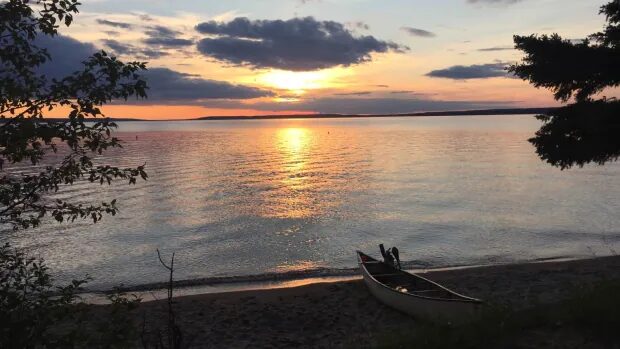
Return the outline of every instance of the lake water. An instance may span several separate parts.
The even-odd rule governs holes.
[[[377,245],[398,246],[412,267],[485,264],[553,258],[600,256],[620,252],[620,167],[618,163],[560,171],[540,161],[528,141],[540,124],[532,116],[458,116],[446,117],[156,122],[121,122],[118,136],[126,141],[123,150],[107,152],[107,161],[122,165],[146,164],[150,180],[133,185],[98,186],[81,183],[62,191],[58,196],[86,201],[117,198],[121,213],[94,225],[88,222],[69,224],[50,223],[31,231],[5,234],[1,237],[44,258],[60,280],[88,274],[95,278],[90,287],[97,289],[119,284],[132,285],[164,281],[167,275],[158,263],[156,248],[166,256],[175,251],[176,279],[300,272],[327,274],[355,266],[354,251],[360,249],[378,254]]]

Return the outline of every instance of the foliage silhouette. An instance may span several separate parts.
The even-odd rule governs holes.
[[[82,291],[82,287],[89,279],[74,280],[66,286],[55,287],[48,270],[43,261],[28,257],[23,253],[5,245],[0,247],[0,315],[0,348],[126,348],[133,345],[138,333],[136,324],[130,314],[140,301],[137,297],[129,298],[118,292],[109,295],[110,307],[107,316],[93,316],[93,308],[81,302],[78,294]]]
[[[108,149],[121,147],[120,141],[110,134],[117,125],[104,117],[99,107],[115,99],[146,98],[147,84],[138,74],[147,68],[144,62],[123,63],[101,51],[88,58],[71,75],[61,78],[52,78],[41,73],[43,65],[53,59],[45,49],[36,46],[35,41],[39,36],[57,36],[59,27],[71,24],[80,4],[75,0],[7,0],[0,3],[0,230],[37,227],[45,217],[50,217],[60,222],[88,218],[96,222],[105,214],[117,213],[116,201],[88,204],[54,198],[54,193],[79,181],[110,184],[115,180],[124,180],[134,184],[138,178],[148,178],[143,166],[122,168],[96,162],[92,159]],[[43,261],[30,258],[22,252],[5,245],[0,248],[0,348],[125,348],[134,344],[137,332],[129,313],[140,301],[115,293],[110,296],[111,307],[108,316],[92,320],[92,309],[81,302],[78,295],[89,278],[74,280],[66,286],[56,287]],[[67,112],[67,119],[58,121],[45,118],[45,114],[55,110]]]
[[[577,165],[581,167],[592,162],[602,165],[610,161],[617,160],[620,155],[620,102],[613,98],[594,99],[606,89],[620,85],[620,0],[615,0],[601,7],[600,13],[606,16],[607,24],[602,32],[596,33],[579,43],[564,39],[557,34],[536,36],[514,36],[515,47],[525,53],[523,61],[510,67],[509,71],[538,87],[552,89],[555,99],[566,103],[574,97],[575,103],[551,111],[537,118],[545,123],[530,141],[534,145],[539,156],[552,165],[565,169]]]
[[[115,180],[126,180],[133,185],[137,178],[148,178],[143,166],[123,168],[93,162],[92,156],[103,153],[106,149],[121,147],[120,141],[110,134],[117,125],[104,117],[99,107],[115,99],[146,98],[147,83],[138,74],[147,68],[143,62],[124,63],[102,51],[91,56],[72,74],[63,78],[51,78],[39,73],[41,66],[52,59],[46,50],[36,46],[34,41],[38,35],[56,36],[61,25],[69,26],[78,10],[78,0],[10,0],[0,4],[0,116],[2,120],[0,127],[0,224],[9,225],[16,229],[38,226],[44,217],[49,216],[60,222],[82,218],[89,218],[96,222],[105,214],[116,214],[116,201],[93,204],[86,204],[51,198],[51,194],[78,181],[108,184]],[[45,114],[57,109],[67,112],[68,120],[58,121],[46,119]],[[62,156],[62,161],[54,165],[44,162],[53,152]],[[32,166],[26,171],[15,169],[15,164],[29,161]]]

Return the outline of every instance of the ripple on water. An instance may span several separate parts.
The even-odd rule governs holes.
[[[377,243],[400,247],[404,259],[431,266],[499,263],[508,261],[611,254],[620,250],[620,198],[619,164],[560,171],[540,162],[527,140],[537,128],[539,122],[528,116],[474,117],[291,120],[198,122],[121,123],[119,137],[127,140],[123,149],[113,150],[97,160],[125,167],[146,164],[150,180],[134,185],[95,186],[81,182],[61,190],[55,197],[86,202],[118,199],[120,214],[94,226],[82,221],[68,226],[50,222],[35,230],[1,236],[46,258],[56,275],[63,280],[88,274],[94,277],[93,288],[160,282],[165,277],[154,252],[158,248],[166,255],[176,251],[177,279],[354,268],[354,249],[362,249],[375,253]],[[19,167],[25,173],[32,169]]]

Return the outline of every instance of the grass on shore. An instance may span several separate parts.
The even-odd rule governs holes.
[[[415,329],[408,328],[377,335],[370,346],[380,348],[426,348],[430,349],[459,348],[585,348],[620,348],[620,280],[602,282],[592,287],[577,289],[570,298],[552,304],[538,305],[522,310],[514,311],[507,307],[489,306],[476,321],[458,326],[445,326],[421,322]]]

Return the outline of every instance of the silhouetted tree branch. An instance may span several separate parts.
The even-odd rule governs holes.
[[[620,158],[620,117],[618,103],[615,99],[602,98],[597,100],[592,98],[610,87],[620,86],[620,0],[614,0],[601,8],[601,14],[605,15],[608,23],[603,31],[592,35],[579,44],[563,39],[558,34],[535,36],[514,36],[515,47],[525,53],[522,62],[508,68],[514,74],[538,87],[548,88],[553,91],[555,99],[566,102],[574,97],[575,103],[539,116],[544,125],[530,141],[536,147],[538,155],[544,160],[555,166],[565,169],[575,165],[582,166],[591,162],[602,164]]]
[[[176,316],[174,310],[173,292],[174,288],[174,282],[173,278],[174,270],[174,260],[175,256],[174,252],[168,265],[162,258],[158,248],[157,253],[159,261],[163,267],[169,271],[169,277],[167,289],[167,318],[166,331],[154,330],[156,338],[149,338],[146,333],[146,316],[144,317],[141,338],[143,348],[166,349],[181,349],[186,347],[190,344],[184,341],[183,334],[176,321]],[[165,336],[161,334],[165,332]]]
[[[78,0],[0,0],[0,230],[12,225],[14,229],[37,226],[44,217],[49,216],[60,222],[80,218],[89,218],[96,222],[105,214],[117,213],[116,201],[89,204],[53,198],[53,193],[78,181],[107,184],[115,180],[125,180],[132,185],[139,178],[148,178],[143,165],[133,168],[121,168],[93,161],[92,157],[108,149],[121,147],[120,141],[110,134],[117,125],[104,117],[99,107],[115,99],[145,98],[147,86],[139,74],[147,66],[142,62],[123,63],[101,51],[88,58],[67,77],[51,78],[41,73],[43,64],[53,60],[48,51],[33,44],[38,36],[56,36],[61,25],[69,26],[78,10]],[[135,327],[129,313],[141,300],[115,293],[110,296],[110,317],[94,318],[91,309],[80,301],[78,294],[89,278],[74,280],[66,286],[56,288],[44,262],[31,258],[7,245],[0,246],[0,348],[126,348],[135,344]],[[54,121],[45,118],[48,113],[59,108],[67,113],[65,121]]]
[[[116,201],[88,205],[51,198],[51,194],[78,181],[107,184],[115,180],[124,180],[133,185],[137,178],[148,178],[143,165],[132,168],[121,168],[104,164],[95,164],[91,157],[108,149],[121,147],[121,142],[110,134],[118,125],[103,116],[100,107],[114,99],[145,98],[147,85],[138,73],[146,69],[145,62],[124,63],[102,51],[90,57],[72,74],[61,79],[51,78],[40,73],[41,65],[53,59],[46,50],[35,45],[34,41],[38,35],[56,36],[60,25],[70,26],[79,4],[76,0],[10,0],[0,4],[0,119],[0,224],[11,224],[15,229],[37,226],[42,218],[49,215],[59,222],[81,218],[89,218],[96,222],[105,214],[117,214]],[[58,108],[67,111],[67,121],[53,121],[45,119],[45,115]],[[12,165],[28,161],[33,166],[31,171],[16,171]],[[51,153],[62,154],[64,158],[59,164],[50,164],[46,156]]]

